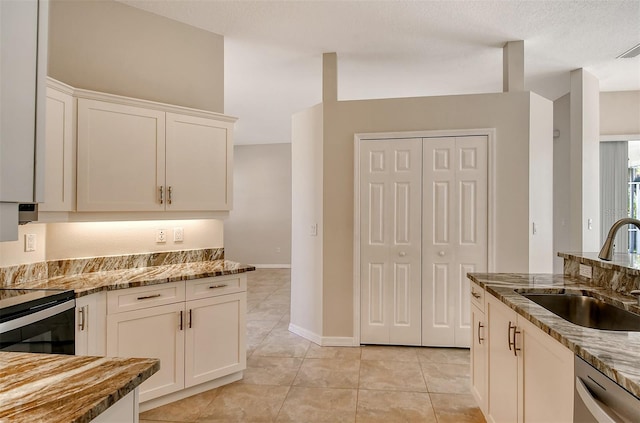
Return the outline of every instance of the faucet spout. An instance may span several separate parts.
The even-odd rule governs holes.
[[[616,235],[618,231],[621,227],[626,225],[631,224],[635,225],[640,230],[640,220],[632,218],[622,218],[614,223],[610,229],[608,233],[607,237],[602,247],[598,256],[601,260],[611,261],[613,256],[614,244],[614,240]]]

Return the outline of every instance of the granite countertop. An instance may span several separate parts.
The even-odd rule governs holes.
[[[121,289],[186,280],[242,273],[255,270],[253,266],[222,259],[220,260],[205,261],[116,270],[110,270],[54,277],[50,278],[25,282],[12,286],[14,288],[49,288],[74,290],[77,298],[100,291]]]
[[[640,399],[640,332],[612,331],[587,328],[573,324],[561,318],[519,294],[515,290],[553,293],[562,292],[580,293],[588,291],[596,298],[604,299],[621,307],[640,314],[640,310],[633,297],[620,294],[609,289],[590,285],[575,278],[563,275],[539,274],[489,274],[471,273],[468,277],[511,308],[585,360]]]
[[[27,353],[0,352],[0,421],[23,422],[52,421],[65,422],[89,422],[126,395],[160,369],[159,359],[94,357]]]

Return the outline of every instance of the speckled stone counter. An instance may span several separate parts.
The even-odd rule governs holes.
[[[47,279],[35,280],[12,285],[11,288],[49,288],[74,290],[78,297],[101,291],[108,290],[124,289],[134,287],[210,277],[242,273],[255,270],[255,267],[227,260],[213,260],[211,261],[194,262],[137,268],[112,270],[53,277]]]
[[[635,299],[607,288],[591,285],[571,276],[544,274],[482,274],[476,273],[467,275],[470,279],[478,284],[495,297],[578,355],[640,399],[640,332],[608,331],[587,328],[573,324],[559,317],[516,292],[573,293],[580,293],[588,291],[596,298],[604,299],[611,303],[639,314],[640,309],[635,303]]]
[[[89,422],[126,395],[159,370],[159,360],[135,358],[112,358],[24,353],[0,352],[0,422],[8,421],[17,423],[50,422]]]

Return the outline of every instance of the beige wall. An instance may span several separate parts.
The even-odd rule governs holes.
[[[52,0],[50,6],[49,53],[49,75],[74,87],[88,89],[224,113],[224,40],[221,36],[110,0]]]
[[[296,331],[301,328],[309,333],[319,335],[323,333],[322,321],[323,287],[323,270],[322,266],[323,254],[323,225],[323,106],[320,104],[294,115],[292,119],[292,248],[291,261],[292,265],[291,276],[291,324]],[[318,236],[310,236],[310,224],[318,223]]]
[[[25,225],[18,226],[18,241],[0,242],[0,267],[6,267],[16,265],[33,263],[45,261],[46,247],[46,224],[41,224],[32,223]],[[36,251],[32,252],[24,252],[26,234],[36,234]]]
[[[291,143],[255,145],[239,145],[234,147],[234,202],[233,209],[224,223],[226,256],[235,261],[257,265],[282,266],[290,267],[291,259]]]
[[[530,222],[529,233],[529,273],[547,273],[552,271],[553,267],[553,167],[553,103],[532,92],[531,96],[530,115],[529,170],[529,218]],[[533,224],[535,224],[535,234],[533,230]]]
[[[554,102],[553,118],[554,130],[559,130],[559,135],[553,142],[554,155],[553,162],[553,227],[554,273],[563,273],[563,258],[557,257],[556,252],[571,252],[570,241],[570,120],[570,95],[566,94]]]
[[[496,128],[495,177],[495,223],[495,272],[528,272],[530,267],[529,235],[530,231],[529,168],[530,109],[532,94],[528,92],[507,93],[340,102],[324,103],[323,192],[322,216],[324,221],[322,262],[323,310],[323,332],[324,336],[347,337],[353,335],[353,233],[354,133],[485,128]],[[535,106],[551,119],[551,110],[549,101],[537,97]],[[540,254],[551,257],[551,240],[548,236],[548,244]],[[540,207],[550,213],[550,205],[544,202]],[[546,202],[551,203],[551,187],[546,187],[549,194]],[[300,177],[294,168],[294,182]],[[546,258],[548,264],[550,272],[551,259]],[[296,199],[294,195],[294,217]],[[295,257],[292,262],[295,269]]]
[[[600,135],[635,135],[640,134],[640,91],[625,91],[621,92],[600,92]]]
[[[599,181],[599,144],[600,140],[599,121],[599,81],[588,72],[582,69],[578,69],[571,72],[570,111],[570,235],[570,251],[587,252],[597,252],[600,248],[600,204]],[[589,220],[592,226],[589,228]]]
[[[223,247],[223,224],[221,220],[208,219],[202,220],[113,222],[47,223],[47,235],[46,256],[47,260],[127,254],[150,252],[168,251]],[[155,239],[156,229],[167,229],[168,241],[164,244],[156,244]],[[182,227],[184,232],[184,242],[177,243],[173,242],[173,231],[174,227]]]

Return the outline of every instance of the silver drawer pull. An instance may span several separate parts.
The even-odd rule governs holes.
[[[217,285],[212,285],[207,288],[212,289],[227,287],[229,285],[227,284],[215,284]]]
[[[137,297],[137,300],[143,300],[148,299],[161,297],[161,294],[153,294],[155,295],[151,295],[145,296]]]
[[[478,299],[482,296],[481,295],[472,290],[471,293],[471,294],[474,298]]]

